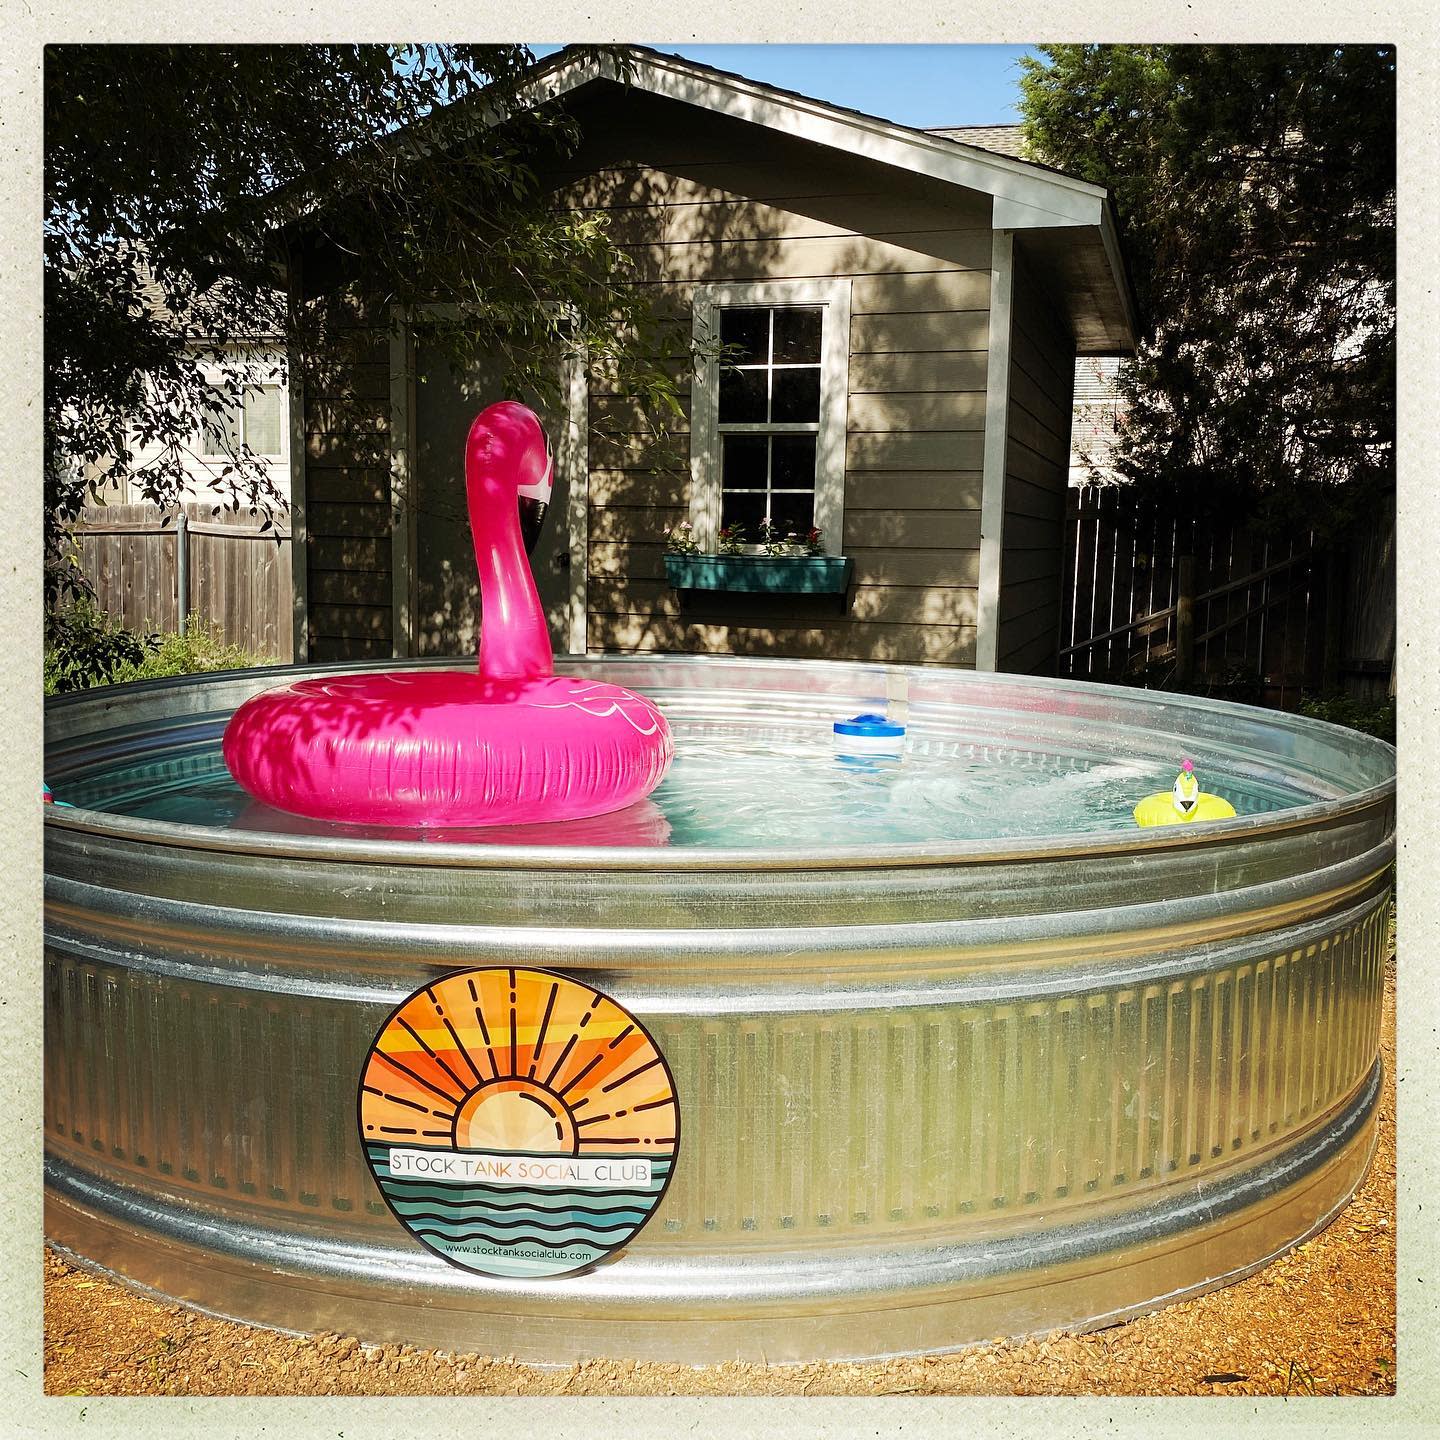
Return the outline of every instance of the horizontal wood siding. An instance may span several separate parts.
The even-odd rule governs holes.
[[[654,97],[610,95],[603,115],[579,113],[594,133],[556,194],[562,203],[605,218],[661,309],[688,336],[693,288],[703,282],[853,277],[843,548],[856,564],[846,610],[820,597],[678,596],[664,581],[664,532],[691,512],[688,418],[657,427],[602,376],[591,377],[587,644],[594,649],[766,654],[972,664],[974,656],[991,244],[988,201],[904,178],[858,158],[833,158],[797,140],[756,136],[749,126],[717,116],[700,117]]]
[[[1056,665],[1075,347],[1057,307],[1051,304],[1017,253],[1014,285],[1006,449],[1003,544],[999,606],[998,668],[1003,671],[1054,674]]]
[[[390,409],[388,337],[379,326],[353,333],[353,352],[331,361],[321,382],[305,387],[306,521],[309,656],[315,662],[388,658],[392,653],[392,581],[389,432]]]

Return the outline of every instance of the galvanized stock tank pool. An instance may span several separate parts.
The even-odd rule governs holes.
[[[662,703],[678,741],[676,767],[651,799],[618,816],[543,829],[407,835],[300,822],[254,805],[231,783],[218,754],[224,720],[247,695],[298,672],[240,672],[70,696],[47,705],[47,780],[61,802],[46,809],[46,1167],[48,1236],[74,1255],[170,1297],[249,1322],[561,1363],[596,1355],[706,1363],[739,1356],[784,1361],[945,1350],[995,1335],[1101,1324],[1243,1275],[1328,1222],[1362,1179],[1373,1147],[1383,964],[1394,840],[1394,751],[1376,740],[1296,717],[1169,695],[969,672],[790,661],[628,657],[560,663],[561,672],[615,680]],[[487,1279],[455,1269],[417,1243],[383,1203],[356,1134],[356,1083],[375,1032],[406,995],[446,972],[486,965],[557,970],[607,994],[644,1023],[672,1071],[684,1131],[668,1192],[634,1241],[585,1273],[539,1281]],[[1240,813],[1228,822],[1140,832],[1129,817],[1136,799],[1170,784],[1182,754]],[[909,707],[905,758],[837,756],[830,722],[887,702]]]

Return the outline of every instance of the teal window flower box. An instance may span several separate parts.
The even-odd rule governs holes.
[[[674,589],[785,594],[844,594],[848,587],[853,564],[850,557],[827,555],[770,556],[766,555],[689,555],[669,553],[665,557],[667,579]]]

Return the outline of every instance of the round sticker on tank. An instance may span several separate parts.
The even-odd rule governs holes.
[[[416,991],[388,1017],[366,1056],[358,1096],[359,1128],[368,1163],[389,1209],[417,1240],[454,1265],[485,1276],[532,1279],[582,1271],[628,1243],[655,1212],[669,1184],[679,1141],[679,1111],[669,1066],[644,1027],[618,1003],[588,986],[552,971],[501,967],[454,972]]]

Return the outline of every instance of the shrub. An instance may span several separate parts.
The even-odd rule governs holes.
[[[47,695],[85,689],[111,683],[118,668],[142,662],[146,652],[146,640],[106,617],[89,597],[83,596],[46,617],[44,668],[44,688]]]
[[[47,619],[44,677],[46,695],[115,684],[252,666],[269,662],[223,640],[219,627],[191,616],[183,631],[141,636],[119,625],[99,611],[89,599],[81,599]]]
[[[1307,696],[1301,702],[1300,713],[1309,717],[1352,728],[1394,744],[1396,739],[1396,706],[1393,698],[1382,701],[1358,699],[1344,694],[1327,696]]]
[[[183,632],[175,632],[149,637],[146,652],[140,660],[119,665],[112,675],[111,684],[247,667],[267,663],[266,659],[251,654],[237,644],[225,644],[218,624],[205,625],[196,617],[191,617]]]

